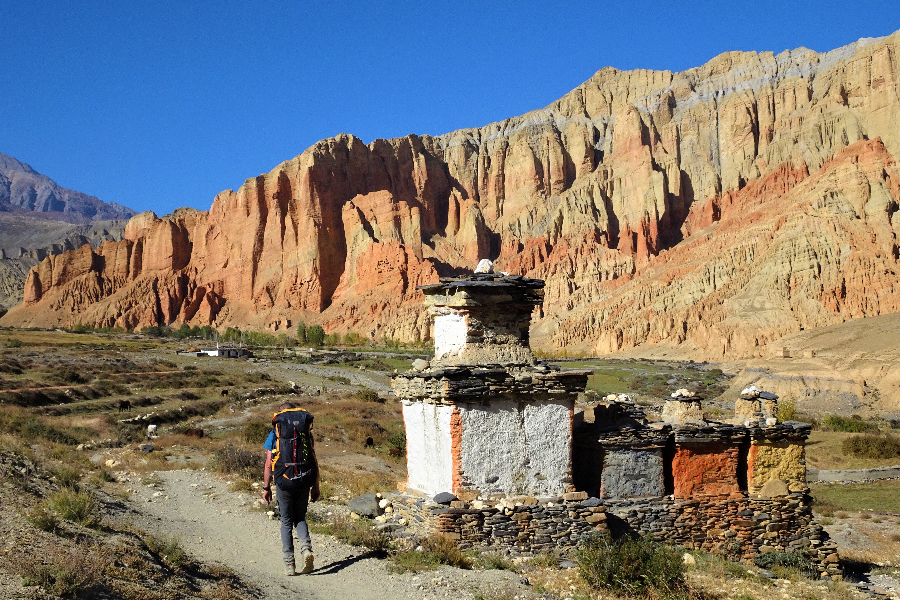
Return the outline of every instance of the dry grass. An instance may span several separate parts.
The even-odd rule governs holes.
[[[101,546],[87,542],[83,542],[70,547],[60,544],[52,544],[43,548],[37,553],[20,550],[8,558],[12,571],[21,577],[25,586],[38,586],[52,594],[63,597],[74,597],[87,595],[101,581],[111,561],[110,553]]]
[[[385,553],[389,546],[389,537],[383,532],[374,528],[369,520],[361,519],[351,519],[342,515],[337,515],[326,521],[319,521],[312,518],[315,513],[309,513],[310,517],[309,525],[312,531],[316,533],[330,535],[348,544],[363,547],[377,553]]]
[[[465,553],[458,549],[454,541],[445,535],[437,534],[421,540],[421,549],[414,549],[398,552],[391,556],[392,569],[397,572],[417,572],[435,569],[440,565],[447,565],[463,569],[471,568],[473,562]]]

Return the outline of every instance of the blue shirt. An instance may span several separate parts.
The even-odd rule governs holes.
[[[275,432],[273,429],[269,434],[264,444],[264,448],[268,451],[274,451],[275,447]]]

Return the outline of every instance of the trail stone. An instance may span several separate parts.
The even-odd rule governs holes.
[[[433,501],[439,504],[448,505],[452,502],[459,499],[453,494],[448,492],[442,492],[437,494],[433,497]]]

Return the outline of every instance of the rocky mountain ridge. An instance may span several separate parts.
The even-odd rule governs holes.
[[[612,352],[636,346],[674,345],[709,358],[751,356],[771,342],[795,331],[900,310],[900,278],[898,274],[900,111],[900,31],[886,38],[863,40],[825,54],[803,49],[779,53],[730,52],[685,72],[604,69],[548,107],[498,123],[437,136],[416,136],[365,143],[347,134],[318,142],[299,156],[216,197],[208,213],[184,209],[161,219],[147,212],[130,220],[122,241],[45,258],[27,277],[23,303],[1,319],[3,324],[54,326],[78,322],[129,327],[182,322],[287,330],[302,319],[334,331],[404,339],[427,339],[430,330],[415,286],[473,267],[479,258],[490,257],[505,271],[547,280],[546,299],[531,336],[536,347]]]
[[[29,165],[21,162],[10,156],[0,153],[0,211],[5,212],[51,213],[51,219],[77,224],[84,224],[94,221],[102,221],[128,219],[136,214],[134,210],[114,202],[108,203],[87,194],[62,187],[48,177],[37,172]]]

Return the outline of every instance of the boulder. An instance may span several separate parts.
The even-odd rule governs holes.
[[[348,505],[349,509],[358,515],[370,518],[374,518],[382,514],[383,510],[379,505],[379,500],[375,494],[365,494],[349,500]]]

